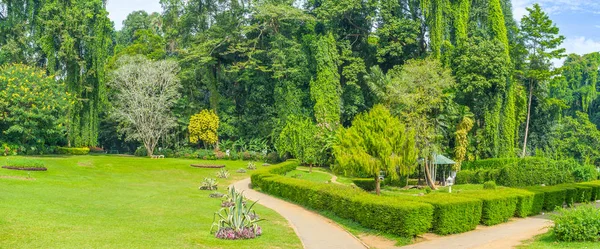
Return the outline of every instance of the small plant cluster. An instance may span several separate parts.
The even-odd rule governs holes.
[[[246,173],[247,171],[245,169],[241,168],[236,171],[238,173]]]
[[[226,197],[231,204],[221,208],[215,215],[213,223],[210,232],[215,234],[216,238],[229,240],[248,239],[256,238],[262,234],[262,230],[260,226],[258,226],[258,222],[262,221],[256,214],[252,207],[257,203],[255,202],[249,205],[246,204],[243,194],[236,191],[233,187],[229,189],[229,193]]]
[[[210,196],[208,197],[213,198],[223,198],[225,195],[223,193],[215,192],[208,195]]]
[[[495,187],[497,187],[495,182],[493,181],[488,181],[484,183],[483,186],[484,189],[493,190],[497,188]]]
[[[593,205],[584,205],[569,209],[559,209],[558,214],[551,216],[554,221],[554,226],[552,229],[556,238],[560,241],[571,242],[582,242],[586,241],[595,242],[600,242],[600,210]]]
[[[2,167],[3,168],[15,170],[37,171],[46,171],[47,169],[45,166],[44,162],[38,160],[26,159],[15,159],[9,158],[11,159],[7,159]]]
[[[63,147],[59,147],[57,148],[57,152],[58,154],[75,155],[85,155],[89,154],[90,150],[90,148],[86,147],[79,148]]]
[[[257,168],[256,164],[253,162],[249,162],[247,165],[247,169],[252,170],[256,170]]]
[[[198,188],[201,190],[217,190],[218,186],[218,182],[213,178],[204,178],[203,182],[202,180],[202,185]]]
[[[223,168],[221,168],[216,174],[218,178],[222,178],[225,179],[229,178],[230,174],[229,171]]]

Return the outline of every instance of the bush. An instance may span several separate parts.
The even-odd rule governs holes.
[[[559,210],[557,215],[553,215],[552,218],[555,224],[552,229],[556,238],[561,241],[572,242],[578,242],[587,241],[596,242],[600,241],[600,209],[599,209],[592,205],[586,205],[568,209],[563,209]]]
[[[578,183],[578,185],[586,186],[592,188],[591,190],[590,197],[590,201],[592,201],[592,202],[597,200],[600,199],[600,181],[594,181],[590,182]]]
[[[483,186],[484,189],[492,190],[496,189],[496,183],[493,181],[488,181],[484,183]]]
[[[298,165],[298,161],[289,161],[275,166],[258,170],[252,175],[252,185],[260,188],[264,192],[290,200],[307,207],[318,210],[328,210],[340,217],[353,220],[368,228],[402,236],[414,236],[425,233],[430,229],[433,216],[433,206],[426,203],[413,202],[391,197],[375,196],[353,188],[337,185],[316,183],[277,175],[291,171]]]
[[[134,155],[138,157],[144,157],[148,156],[146,148],[144,146],[140,146],[135,150]]]
[[[456,180],[455,184],[477,184],[477,182],[475,182],[475,171],[466,170],[462,170],[458,172],[457,171]]]
[[[90,151],[88,152],[93,153],[105,153],[104,149],[100,148],[100,147],[91,146],[89,147]]]
[[[356,179],[352,179],[353,183],[360,188],[366,191],[373,191],[377,188],[376,187],[375,179],[367,178],[354,178]],[[380,181],[380,187],[382,187],[384,186],[384,182],[382,181]]]
[[[557,207],[562,207],[566,197],[567,191],[566,189],[554,186],[549,186],[541,187],[531,187],[523,188],[526,190],[539,193],[543,193],[544,197],[543,210],[549,211],[553,211]]]
[[[7,158],[3,166],[17,167],[28,168],[44,168],[45,164],[43,161],[30,159],[18,158],[20,159],[11,158]]]
[[[482,208],[483,203],[480,199],[455,196],[454,194],[440,193],[434,193],[423,196],[413,197],[398,197],[413,201],[424,202],[433,205],[434,209],[432,224],[432,229],[434,233],[441,235],[454,234],[474,230],[481,220]]]
[[[76,155],[85,155],[89,154],[90,150],[91,149],[86,147],[80,148],[61,147],[59,147],[58,146],[57,151],[59,154]]]
[[[579,165],[574,168],[572,173],[574,178],[576,182],[584,182],[596,180],[598,177],[598,172],[595,166],[593,165],[583,164],[585,165]]]
[[[502,168],[506,166],[512,165],[518,162],[520,158],[491,158],[493,159],[488,159],[472,161],[467,161],[462,163],[461,168],[463,170],[494,169],[498,169]]]
[[[519,194],[511,192],[507,190],[486,190],[464,191],[458,195],[468,197],[479,199],[483,201],[481,220],[481,223],[489,226],[505,222],[516,213]]]

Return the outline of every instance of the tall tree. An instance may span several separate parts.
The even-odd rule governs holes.
[[[396,117],[392,116],[389,110],[382,105],[376,105],[369,112],[360,114],[352,121],[352,126],[346,129],[342,128],[338,131],[337,138],[338,142],[333,148],[337,163],[332,169],[336,172],[354,176],[368,176],[373,178],[376,184],[376,194],[380,195],[380,172],[384,171],[386,175],[396,181],[401,176],[405,176],[413,172],[416,166],[417,158],[417,152],[414,139],[414,131],[408,131],[404,126]]]
[[[538,88],[540,84],[544,84],[549,81],[552,76],[558,73],[552,66],[552,60],[560,58],[564,56],[565,49],[559,47],[566,37],[559,35],[559,30],[545,12],[541,8],[539,4],[534,4],[533,8],[527,8],[529,14],[521,19],[521,32],[524,39],[528,54],[526,61],[527,65],[525,75],[528,92],[527,116],[523,144],[522,157],[526,157],[527,147],[527,141],[529,133],[529,129],[534,91]]]

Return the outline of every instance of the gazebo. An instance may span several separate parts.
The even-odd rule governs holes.
[[[456,162],[442,155],[438,154],[433,154],[433,160],[429,165],[429,171],[434,182],[436,181],[437,177],[438,166],[442,166],[443,167],[442,172],[442,177],[440,181],[441,182],[445,182],[446,178],[447,166],[450,166],[456,164]],[[451,171],[449,172],[448,172],[452,178],[454,178],[456,173]],[[423,163],[424,159],[420,159],[419,162],[425,167]],[[427,181],[427,177],[425,177],[425,181]]]

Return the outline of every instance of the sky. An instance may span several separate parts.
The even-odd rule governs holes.
[[[600,51],[600,0],[512,0],[514,16],[518,22],[523,15],[527,14],[526,7],[531,7],[534,3],[538,2],[560,29],[561,34],[566,37],[563,47],[570,53],[583,54]],[[161,7],[158,0],[108,0],[108,5],[109,17],[114,21],[116,30],[120,30],[122,26],[122,22],[127,16],[130,13],[137,10],[144,10],[149,13],[156,12],[161,12]]]

